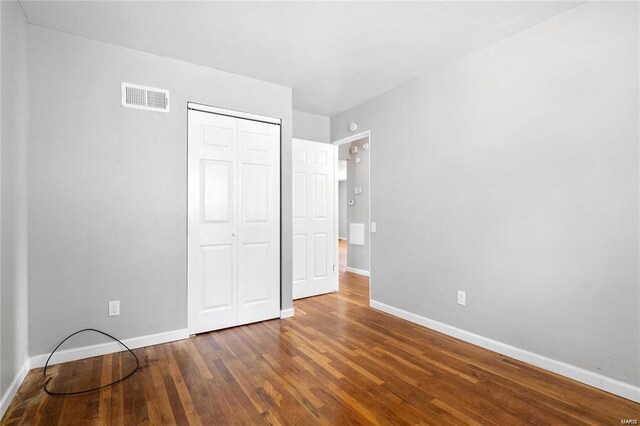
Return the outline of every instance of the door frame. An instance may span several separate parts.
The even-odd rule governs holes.
[[[202,112],[205,112],[237,118],[274,124],[281,125],[282,121],[281,119],[265,116],[244,112],[226,109],[188,101],[187,104],[187,110],[194,110]]]
[[[371,170],[372,156],[371,152],[372,148],[371,131],[367,130],[330,142],[334,145],[335,153],[335,167],[337,172],[339,163],[338,152],[338,146],[366,138],[369,145],[369,162],[368,166],[369,188],[368,218],[367,231],[369,238],[369,248],[368,252],[369,262],[369,297],[371,301],[371,295],[373,271],[373,266],[371,260],[372,249],[371,226],[372,220],[371,201],[372,187]],[[339,223],[339,188],[338,175],[336,171],[335,176],[335,209],[334,213],[336,218],[335,223]],[[335,248],[334,253],[336,265],[339,267],[339,227],[335,225],[334,240]],[[336,284],[336,291],[339,291],[339,278],[340,274],[338,269]]]
[[[281,188],[278,199],[279,209],[280,233],[279,270],[279,283],[280,317],[282,317],[282,257],[283,237],[282,214],[283,210],[282,201],[282,119],[244,112],[227,109],[189,101],[187,101],[186,116],[186,125],[187,183],[186,187],[187,203],[187,231],[186,240],[187,306],[187,328],[189,335],[193,335],[194,328],[193,323],[192,308],[189,296],[189,240],[190,219],[193,215],[189,191],[189,111],[192,110],[219,115],[271,124],[275,124],[279,126],[279,153],[280,157],[278,173]]]

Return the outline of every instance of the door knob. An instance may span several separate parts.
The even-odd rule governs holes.
[[[232,232],[232,236],[235,237],[236,237],[236,232]]]

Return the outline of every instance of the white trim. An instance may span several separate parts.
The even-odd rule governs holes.
[[[338,237],[338,240],[341,240],[346,241],[347,239],[347,237]]]
[[[368,130],[337,140],[331,143],[336,146],[348,143],[361,139],[367,138],[371,139],[371,132]],[[369,145],[371,143],[370,139],[369,141]]]
[[[560,361],[556,360],[482,336],[391,306],[374,300],[370,300],[371,307],[406,320],[487,349],[519,360],[538,367],[561,375],[636,402],[640,402],[640,386],[636,386]]]
[[[354,273],[356,274],[365,276],[369,277],[370,276],[370,272],[369,271],[356,268],[348,267],[347,265],[346,270],[348,272]]]
[[[280,317],[282,319],[287,318],[294,317],[295,313],[294,308],[291,308],[287,309],[281,310]]]
[[[51,365],[117,352],[124,350],[122,346],[116,342],[103,343],[65,350],[56,352],[49,365]],[[129,348],[133,349],[160,344],[171,342],[188,338],[189,334],[188,329],[181,329],[151,335],[136,337],[122,340]],[[35,368],[44,367],[49,354],[44,354],[31,357],[31,367]]]
[[[334,144],[334,223],[334,227],[333,232],[334,236],[334,261],[333,260],[334,268],[334,290],[335,292],[339,291],[340,285],[340,247],[339,243],[340,211],[339,183],[340,183],[338,174],[339,166],[339,151],[338,146]],[[338,236],[338,240],[335,239]]]
[[[232,110],[210,106],[196,103],[192,102],[188,102],[187,105],[188,109],[205,112],[224,115],[239,118],[246,119],[280,125],[282,120],[280,119],[244,112]]]
[[[24,363],[22,367],[12,382],[5,393],[0,400],[0,420],[2,419],[12,401],[31,368],[30,359],[27,359]]]

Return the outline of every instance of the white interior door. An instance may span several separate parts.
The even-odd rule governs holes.
[[[280,309],[280,259],[279,168],[280,130],[278,125],[257,122],[205,112],[189,110],[188,141],[188,274],[189,327],[192,334],[278,317]]]
[[[334,155],[335,149],[333,145],[297,139],[293,139],[293,299],[296,299],[335,291],[337,287],[338,272],[334,254],[336,243],[334,239],[336,221],[334,205],[335,179],[335,166]]]
[[[280,143],[280,126],[247,120],[238,120],[238,141],[239,191],[241,195],[238,201],[238,254],[239,264],[238,287],[238,323],[243,324],[280,316]]]

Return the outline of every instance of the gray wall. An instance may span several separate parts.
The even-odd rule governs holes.
[[[1,15],[1,96],[1,104],[0,185],[1,208],[0,239],[0,360],[0,397],[4,394],[24,364],[28,356],[27,324],[28,320],[27,308],[27,157],[28,105],[27,52],[27,21],[18,3],[14,1],[1,1],[0,5]]]
[[[96,327],[124,339],[187,327],[186,235],[187,217],[187,100],[282,119],[282,308],[291,308],[291,149],[292,89],[171,59],[31,26],[29,57],[30,96],[29,155],[29,340],[31,355],[46,353],[64,336],[83,327]],[[171,114],[166,114],[122,108],[120,104],[120,85],[122,81],[169,89],[171,94]],[[108,300],[121,300],[121,316],[108,318],[107,311]],[[69,346],[87,344],[86,340],[78,339]]]
[[[370,196],[369,171],[370,151],[361,149],[361,145],[367,140],[359,140],[348,144],[351,146],[358,146],[358,154],[351,154],[351,159],[347,161],[347,199],[354,199],[356,204],[347,207],[347,214],[348,230],[351,223],[363,223],[365,230],[364,245],[354,245],[349,241],[347,252],[347,266],[365,271],[369,271],[369,250],[370,246],[369,223],[369,204]],[[356,195],[354,191],[356,186],[362,186],[364,193]],[[356,157],[361,159],[360,163],[356,165]]]
[[[328,117],[297,111],[293,111],[293,137],[296,138],[326,143],[330,143],[330,120]]]
[[[339,195],[338,199],[339,207],[339,215],[338,219],[339,223],[339,238],[347,238],[348,234],[347,213],[347,205],[348,201],[347,194],[347,181],[339,181]]]
[[[372,299],[635,385],[640,384],[639,235],[639,144],[638,3],[589,2],[332,118],[332,139],[348,136],[347,125],[353,121],[372,132],[372,220],[378,222],[372,248]],[[467,291],[467,307],[456,305],[457,289]]]

